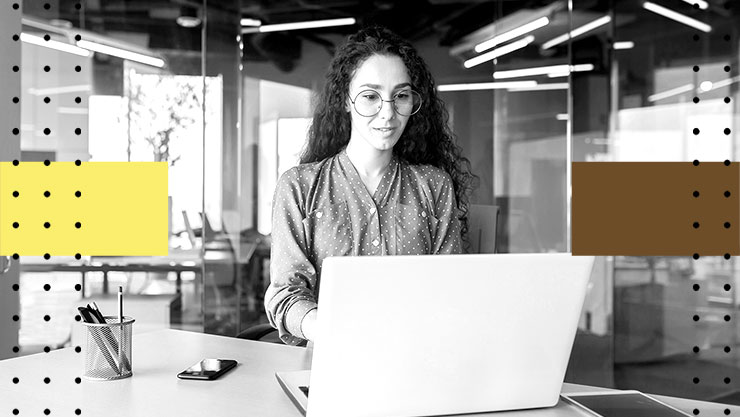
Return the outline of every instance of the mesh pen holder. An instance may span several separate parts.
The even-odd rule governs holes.
[[[85,369],[84,378],[90,380],[115,380],[130,377],[132,373],[132,326],[135,320],[124,315],[122,324],[115,316],[105,316],[106,324],[88,323],[82,323],[86,328],[86,340]]]

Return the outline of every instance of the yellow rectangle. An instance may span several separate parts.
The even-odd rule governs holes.
[[[168,254],[168,174],[166,162],[85,162],[78,166],[73,162],[52,162],[48,167],[40,162],[22,162],[15,166],[10,162],[0,162],[0,255],[41,256],[47,253],[52,256],[71,256],[79,253],[83,256],[160,256]]]

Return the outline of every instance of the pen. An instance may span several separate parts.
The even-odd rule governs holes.
[[[120,371],[107,347],[100,334],[94,330],[89,331],[89,333],[93,338],[98,346],[103,356],[112,368],[116,373],[120,373]],[[78,307],[78,310],[84,321],[90,323],[96,323],[97,321],[92,310],[85,307]]]
[[[122,348],[119,344],[111,329],[105,326],[101,331],[112,348],[112,352],[114,355],[120,352]],[[107,322],[105,318],[96,303],[92,301],[92,305],[88,304],[88,308],[93,318],[93,322],[97,322],[101,324],[106,324]],[[130,369],[130,363],[125,355],[118,354],[118,362],[122,369]],[[119,337],[123,334],[119,332]],[[122,326],[120,326],[120,330],[122,330]]]

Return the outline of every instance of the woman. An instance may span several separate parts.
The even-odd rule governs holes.
[[[467,230],[467,195],[471,187],[472,176],[467,159],[463,158],[447,125],[448,115],[441,100],[437,98],[433,80],[426,65],[410,44],[383,27],[371,27],[355,33],[337,52],[328,70],[326,84],[320,96],[300,165],[284,173],[278,181],[273,202],[271,284],[266,293],[265,301],[269,322],[278,329],[282,342],[294,345],[313,340],[319,282],[323,259],[329,256],[461,253],[461,238]]]

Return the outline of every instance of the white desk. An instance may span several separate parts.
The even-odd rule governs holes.
[[[179,416],[300,417],[301,415],[281,389],[274,375],[275,371],[310,369],[310,360],[307,349],[175,330],[162,330],[134,336],[133,355],[133,377],[118,381],[96,382],[83,380],[78,386],[73,379],[83,374],[84,353],[75,353],[72,348],[0,361],[0,415],[12,415],[12,409],[19,409],[20,416],[41,415],[47,407],[53,416],[73,416],[75,409],[80,408],[83,416],[136,416]],[[241,364],[217,381],[189,381],[176,378],[177,373],[204,358],[234,358]],[[665,401],[690,413],[695,408],[700,409],[701,415],[720,416],[725,408],[731,408],[731,415],[740,414],[740,407],[658,396]],[[555,408],[501,413],[479,414],[475,416],[550,417],[584,416],[573,407],[562,402]],[[564,383],[563,392],[594,390],[598,388]],[[19,384],[13,384],[12,377],[20,378]],[[51,378],[50,385],[43,382],[45,377]]]

